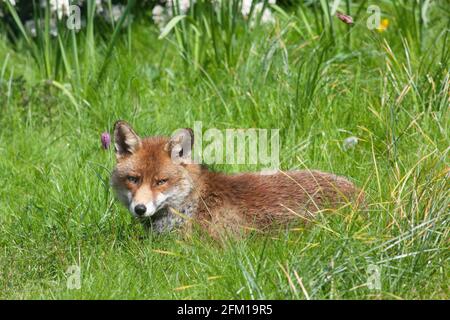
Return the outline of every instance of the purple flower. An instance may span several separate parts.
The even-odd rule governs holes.
[[[108,132],[105,132],[101,134],[101,142],[102,146],[106,151],[109,147],[111,142],[111,140],[110,136]]]
[[[342,21],[347,24],[352,25],[353,23],[353,18],[351,16],[347,15],[344,14],[338,11],[337,13],[336,11],[336,16]]]

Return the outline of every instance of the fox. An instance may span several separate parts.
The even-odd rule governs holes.
[[[120,120],[114,124],[114,146],[116,158],[116,164],[111,177],[111,184],[118,198],[128,209],[132,216],[152,231],[159,234],[197,224],[214,238],[226,231],[233,234],[241,234],[251,230],[266,230],[276,225],[284,226],[298,220],[310,221],[319,213],[347,204],[355,200],[361,201],[363,194],[349,179],[330,173],[314,170],[277,171],[273,174],[249,173],[227,174],[209,170],[205,165],[193,162],[191,158],[194,136],[192,129],[180,129],[170,137],[162,136],[140,138],[127,122]]]

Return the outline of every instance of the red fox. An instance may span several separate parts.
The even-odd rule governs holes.
[[[362,193],[347,179],[333,174],[310,170],[283,172],[279,171],[270,175],[254,173],[246,173],[231,175],[209,171],[206,167],[192,162],[190,153],[183,146],[186,142],[192,146],[194,137],[191,129],[183,129],[170,138],[158,136],[141,139],[125,121],[117,121],[114,127],[114,139],[117,164],[113,172],[111,181],[120,201],[124,203],[133,216],[158,233],[169,231],[194,222],[213,235],[224,230],[237,232],[254,229],[261,230],[275,224],[286,224],[302,218],[309,220],[319,211],[347,203]],[[178,157],[176,162],[173,155]]]

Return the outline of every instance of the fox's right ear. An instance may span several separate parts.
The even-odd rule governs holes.
[[[124,121],[120,120],[115,123],[114,128],[114,136],[115,150],[117,158],[128,155],[132,154],[139,148],[141,144],[141,140],[128,123]]]

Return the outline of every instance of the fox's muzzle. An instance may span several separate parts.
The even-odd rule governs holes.
[[[142,216],[146,213],[147,209],[145,205],[141,204],[139,204],[135,206],[134,211],[138,216]]]

